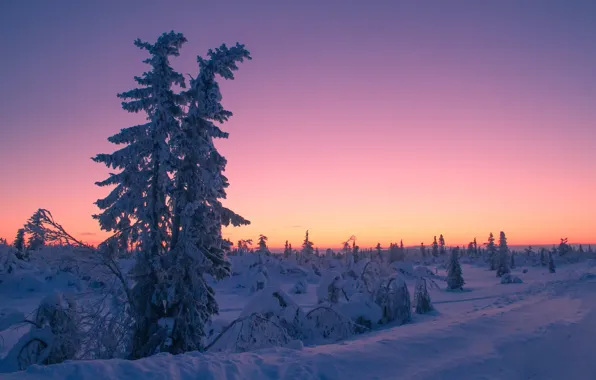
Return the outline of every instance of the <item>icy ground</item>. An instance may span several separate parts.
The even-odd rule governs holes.
[[[0,379],[82,379],[179,379],[491,379],[571,379],[596,379],[596,362],[594,356],[596,333],[596,269],[583,262],[559,266],[556,274],[550,274],[546,267],[527,267],[529,273],[522,273],[522,268],[513,269],[513,273],[523,279],[523,284],[501,284],[494,274],[482,267],[463,264],[466,292],[446,292],[442,281],[439,290],[430,290],[436,313],[422,316],[414,314],[412,323],[401,326],[391,326],[357,336],[341,343],[294,349],[274,348],[245,353],[192,353],[176,356],[162,354],[136,361],[113,360],[95,361],[75,361],[46,367],[34,366],[23,372],[0,375]],[[4,312],[5,320],[30,312],[50,289],[33,278],[18,284],[0,284],[0,315]],[[236,287],[232,279],[216,286],[223,322],[236,318],[250,298],[244,289]],[[271,276],[304,309],[312,308],[316,303],[316,284],[308,284],[306,294],[290,294],[296,278],[289,275]],[[9,328],[0,333],[0,355],[4,355],[24,332]],[[53,279],[56,286],[68,287],[72,279]],[[24,283],[29,284],[22,289],[17,286]],[[411,293],[415,286],[409,283]]]

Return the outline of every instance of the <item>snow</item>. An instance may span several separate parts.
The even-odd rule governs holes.
[[[74,361],[48,366],[33,366],[22,372],[0,374],[0,378],[8,380],[49,379],[197,379],[355,379],[384,378],[413,379],[593,379],[596,364],[591,356],[596,328],[596,268],[588,262],[560,265],[556,274],[550,274],[547,267],[534,267],[524,274],[524,267],[513,268],[510,276],[520,278],[523,282],[500,285],[501,279],[485,267],[461,263],[466,283],[464,291],[448,292],[440,279],[446,275],[445,270],[438,270],[439,288],[428,287],[435,311],[423,315],[413,314],[411,322],[400,326],[393,324],[377,326],[371,331],[334,343],[305,346],[298,340],[290,340],[282,347],[270,347],[247,352],[194,352],[178,355],[161,354],[135,361],[116,360]],[[306,280],[308,273],[282,273],[280,264],[268,259],[263,265],[269,270],[269,283],[265,289],[250,296],[250,289],[236,287],[235,282],[245,282],[245,272],[216,283],[215,288],[221,314],[214,322],[219,331],[232,320],[255,312],[280,311],[271,294],[274,290],[291,300],[292,310],[299,306],[305,312],[318,306],[317,284],[307,284],[308,290],[305,294],[288,294],[297,281]],[[41,300],[57,290],[73,290],[66,282],[46,278],[46,272],[33,267],[10,275],[16,278],[0,284],[0,322],[6,321],[0,334],[1,355],[5,357],[28,328],[13,329],[5,326],[31,313]],[[379,312],[362,297],[338,304],[346,314],[360,314],[376,320]],[[21,278],[44,284],[31,290],[13,285]],[[415,279],[406,279],[410,292],[414,291]],[[319,282],[323,283],[335,273],[327,271]],[[0,365],[3,372],[16,369]]]

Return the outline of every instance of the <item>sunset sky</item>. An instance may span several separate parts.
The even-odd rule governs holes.
[[[506,231],[510,244],[551,244],[566,236],[571,243],[596,243],[596,2],[592,1],[171,1],[0,1],[0,236],[12,241],[17,230],[38,207],[47,208],[74,235],[94,243],[106,236],[90,216],[98,211],[93,203],[109,191],[93,184],[107,176],[108,170],[89,157],[116,149],[105,139],[121,129],[141,122],[144,116],[123,112],[116,94],[135,87],[132,77],[146,71],[145,53],[132,45],[136,37],[153,42],[164,31],[182,32],[189,40],[172,66],[183,74],[197,73],[196,57],[221,44],[245,43],[254,60],[242,64],[234,81],[222,83],[224,104],[235,116],[224,126],[231,138],[217,144],[228,160],[227,175],[231,184],[225,204],[253,222],[250,226],[223,231],[232,240],[268,235],[271,247],[281,247],[286,240],[299,247],[307,228],[317,248],[337,247],[352,234],[363,248],[403,239],[405,245],[431,244],[433,235],[444,234],[448,245],[465,244],[475,237],[483,243],[490,232]]]

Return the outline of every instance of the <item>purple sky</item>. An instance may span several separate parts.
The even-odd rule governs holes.
[[[0,236],[12,238],[16,230],[37,207],[46,207],[76,233],[88,237],[99,232],[90,215],[97,211],[92,203],[107,192],[92,185],[106,176],[106,170],[88,158],[114,149],[105,138],[142,119],[121,110],[116,94],[134,87],[132,77],[144,71],[144,53],[131,44],[136,37],[152,41],[169,29],[184,33],[189,41],[173,64],[181,73],[196,73],[195,56],[223,43],[245,43],[255,59],[242,65],[234,82],[222,84],[225,105],[236,114],[226,128],[231,134],[230,141],[219,144],[230,162],[227,174],[232,184],[227,204],[252,221],[252,226],[225,232],[233,239],[266,233],[274,246],[290,238],[296,245],[307,227],[316,243],[332,245],[354,234],[371,244],[403,238],[410,245],[443,233],[457,244],[504,229],[513,233],[512,243],[546,242],[564,235],[581,242],[595,241],[596,189],[596,1],[189,1],[7,1],[0,1],[0,41],[4,51],[0,60],[0,179]]]

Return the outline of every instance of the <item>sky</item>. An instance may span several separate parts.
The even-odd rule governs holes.
[[[299,247],[307,229],[317,248],[337,247],[353,234],[361,248],[403,240],[405,245],[431,244],[433,235],[443,234],[448,245],[466,244],[475,237],[483,243],[490,232],[506,231],[510,244],[551,244],[566,236],[571,243],[596,243],[596,1],[516,1],[345,1],[124,1],[8,0],[0,2],[0,161],[0,236],[12,240],[17,230],[37,208],[48,208],[65,228],[83,240],[95,243],[106,237],[91,215],[98,212],[94,202],[110,190],[93,185],[107,176],[109,170],[89,158],[116,150],[106,139],[121,129],[143,121],[143,116],[125,113],[116,94],[136,87],[132,78],[146,70],[145,53],[132,44],[137,37],[153,43],[161,33],[173,30],[184,34],[188,41],[172,64],[179,73],[194,75],[197,71],[196,57],[221,44],[245,43],[254,60],[242,63],[234,81],[222,82],[223,104],[235,114],[225,126],[231,138],[216,145],[229,161],[226,174],[231,184],[224,204],[253,222],[250,226],[224,229],[224,235],[234,241],[267,235],[271,247],[281,247],[286,240]]]

